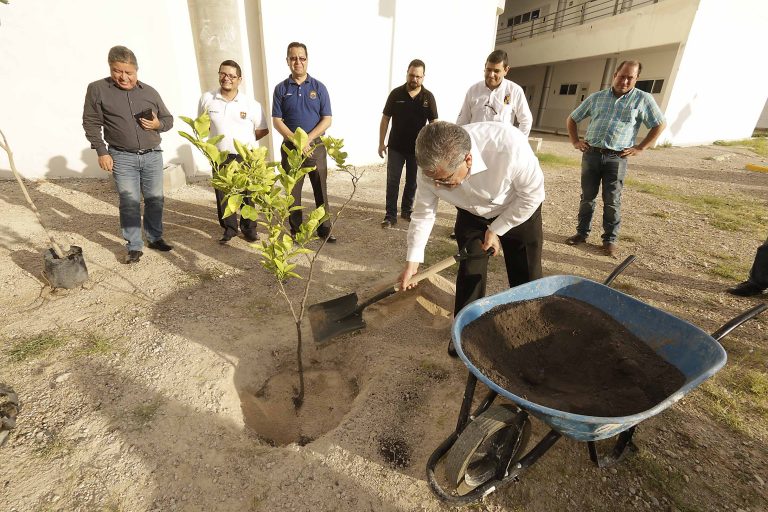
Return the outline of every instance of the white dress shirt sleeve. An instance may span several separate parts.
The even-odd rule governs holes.
[[[435,222],[439,200],[438,196],[434,194],[433,190],[434,186],[429,178],[425,177],[420,168],[417,172],[417,189],[407,238],[408,246],[406,261],[422,263],[424,259],[426,245]]]
[[[467,91],[467,92],[456,122],[457,125],[461,126],[471,123],[471,112],[470,97],[471,89]]]
[[[527,138],[530,134],[533,122],[533,118],[525,95],[521,87],[516,85],[514,97],[514,102],[515,116],[519,124],[518,128]]]

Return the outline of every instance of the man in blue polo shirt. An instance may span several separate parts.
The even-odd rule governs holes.
[[[284,138],[284,144],[291,148],[293,147],[288,140],[299,126],[308,134],[308,145],[302,149],[308,156],[304,166],[314,166],[315,170],[308,174],[313,189],[316,206],[324,205],[326,213],[330,214],[327,192],[327,173],[326,150],[319,138],[332,123],[332,116],[330,98],[326,87],[318,80],[308,75],[307,71],[308,59],[307,48],[303,43],[292,42],[288,45],[286,61],[291,72],[288,78],[276,85],[274,90],[272,114],[273,126]],[[317,234],[331,243],[336,243],[336,238],[330,234],[331,222],[327,220],[318,227]],[[302,210],[297,210],[291,213],[289,220],[290,228],[293,233],[297,232],[303,220]],[[304,178],[296,183],[292,193],[295,200],[294,205],[301,206],[301,195]],[[288,169],[287,155],[281,146],[281,161],[283,168]]]
[[[586,242],[590,230],[596,197],[602,181],[603,221],[602,249],[605,254],[612,257],[616,255],[620,219],[621,194],[627,167],[627,157],[637,155],[654,143],[664,128],[664,116],[650,93],[634,88],[642,67],[640,61],[623,61],[614,74],[611,88],[605,89],[592,94],[575,109],[566,120],[570,141],[574,147],[582,152],[581,187],[582,191],[578,216],[577,233],[566,240],[568,245],[576,245]],[[584,140],[578,138],[577,123],[587,117],[591,118]],[[640,143],[634,144],[641,123],[651,130]]]

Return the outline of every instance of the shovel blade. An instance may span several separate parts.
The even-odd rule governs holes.
[[[356,292],[341,297],[309,306],[308,311],[310,324],[315,342],[319,344],[323,344],[340,335],[364,328],[365,324],[362,317],[362,311],[358,309],[358,298]]]

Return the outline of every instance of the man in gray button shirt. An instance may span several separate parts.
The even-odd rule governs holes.
[[[137,80],[137,61],[133,52],[124,46],[114,46],[108,53],[110,76],[92,83],[88,86],[83,109],[83,128],[92,148],[97,151],[99,165],[104,171],[112,173],[119,195],[119,215],[122,234],[127,243],[128,254],[124,263],[137,263],[143,254],[141,207],[141,197],[144,197],[144,210],[143,229],[146,235],[149,248],[167,252],[173,248],[163,240],[163,162],[160,146],[161,138],[159,134],[173,127],[173,119],[158,93],[151,87]]]

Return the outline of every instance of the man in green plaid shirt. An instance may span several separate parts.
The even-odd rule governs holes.
[[[614,73],[611,87],[591,94],[571,113],[566,122],[570,140],[574,147],[582,152],[581,187],[582,191],[578,216],[577,233],[566,240],[568,245],[576,245],[586,242],[591,228],[591,222],[595,207],[597,194],[602,182],[603,214],[603,224],[602,247],[605,254],[612,257],[616,255],[620,219],[621,194],[627,167],[627,157],[637,155],[654,143],[664,128],[664,116],[651,95],[634,87],[642,69],[640,61],[623,61]],[[579,140],[577,123],[587,117],[591,117],[584,140]],[[640,143],[634,143],[641,123],[651,130]]]

